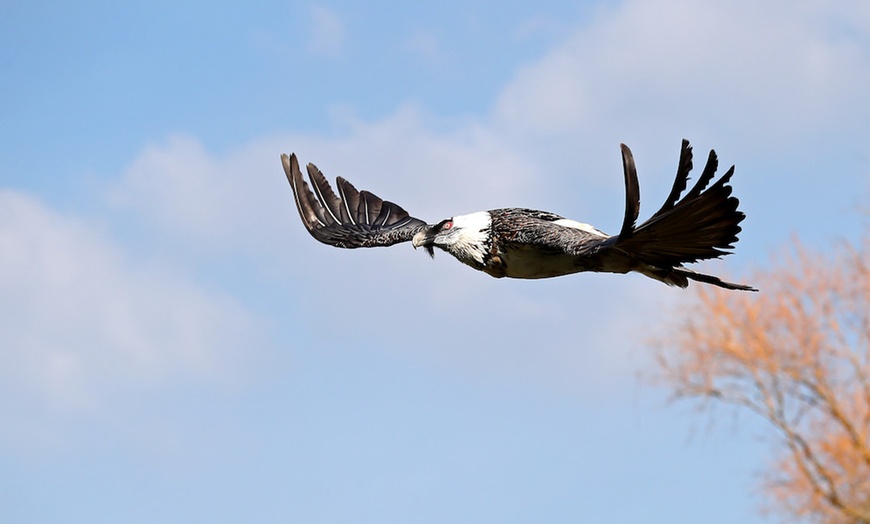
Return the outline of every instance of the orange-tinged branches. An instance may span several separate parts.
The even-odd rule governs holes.
[[[776,458],[768,466],[764,488],[776,508],[790,515],[827,523],[870,523],[870,241],[866,238],[856,244],[844,244],[825,254],[812,252],[797,244],[791,252],[752,279],[763,290],[758,294],[741,294],[710,287],[698,288],[680,326],[671,338],[658,340],[659,382],[672,389],[675,397],[732,405],[750,410],[767,421],[775,433]]]

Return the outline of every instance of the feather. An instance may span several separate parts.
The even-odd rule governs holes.
[[[627,239],[632,235],[636,221],[639,215],[640,203],[640,194],[635,163],[630,149],[624,144],[620,144],[622,156],[625,184],[625,211],[623,223],[619,234],[619,238]]]

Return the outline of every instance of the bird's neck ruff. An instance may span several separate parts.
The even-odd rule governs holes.
[[[492,246],[492,219],[489,212],[484,211],[463,215],[452,217],[453,226],[451,233],[440,246],[462,262],[479,269],[483,266]]]

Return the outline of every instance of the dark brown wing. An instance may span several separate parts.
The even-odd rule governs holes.
[[[428,226],[425,222],[411,216],[399,205],[382,199],[367,191],[357,191],[353,185],[341,177],[337,178],[338,196],[332,189],[324,176],[317,167],[309,163],[307,169],[313,192],[302,176],[295,153],[288,156],[284,154],[281,158],[286,175],[293,191],[296,205],[305,227],[315,239],[326,244],[343,248],[374,247],[387,246],[411,240],[415,234]]]

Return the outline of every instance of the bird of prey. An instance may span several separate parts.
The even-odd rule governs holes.
[[[548,278],[586,271],[617,273],[637,272],[670,285],[684,288],[693,280],[733,290],[757,291],[753,287],[724,281],[717,277],[690,270],[683,265],[730,254],[745,215],[738,210],[738,202],[729,183],[734,171],[733,166],[711,186],[718,164],[716,153],[711,150],[704,169],[692,188],[680,199],[687,187],[692,166],[692,147],[683,139],[675,181],[664,205],[647,220],[637,227],[640,203],[639,187],[634,159],[629,148],[621,144],[626,193],[623,223],[618,234],[611,236],[588,224],[571,220],[550,212],[521,208],[505,208],[454,216],[431,225],[411,216],[399,205],[382,199],[367,191],[359,191],[343,177],[337,177],[337,195],[318,168],[309,162],[307,169],[311,186],[303,180],[296,155],[282,155],[282,163],[293,192],[297,209],[307,230],[319,242],[342,248],[377,247],[410,241],[415,248],[422,247],[434,258],[434,247],[445,251],[463,263],[497,278],[505,277],[527,279]]]

